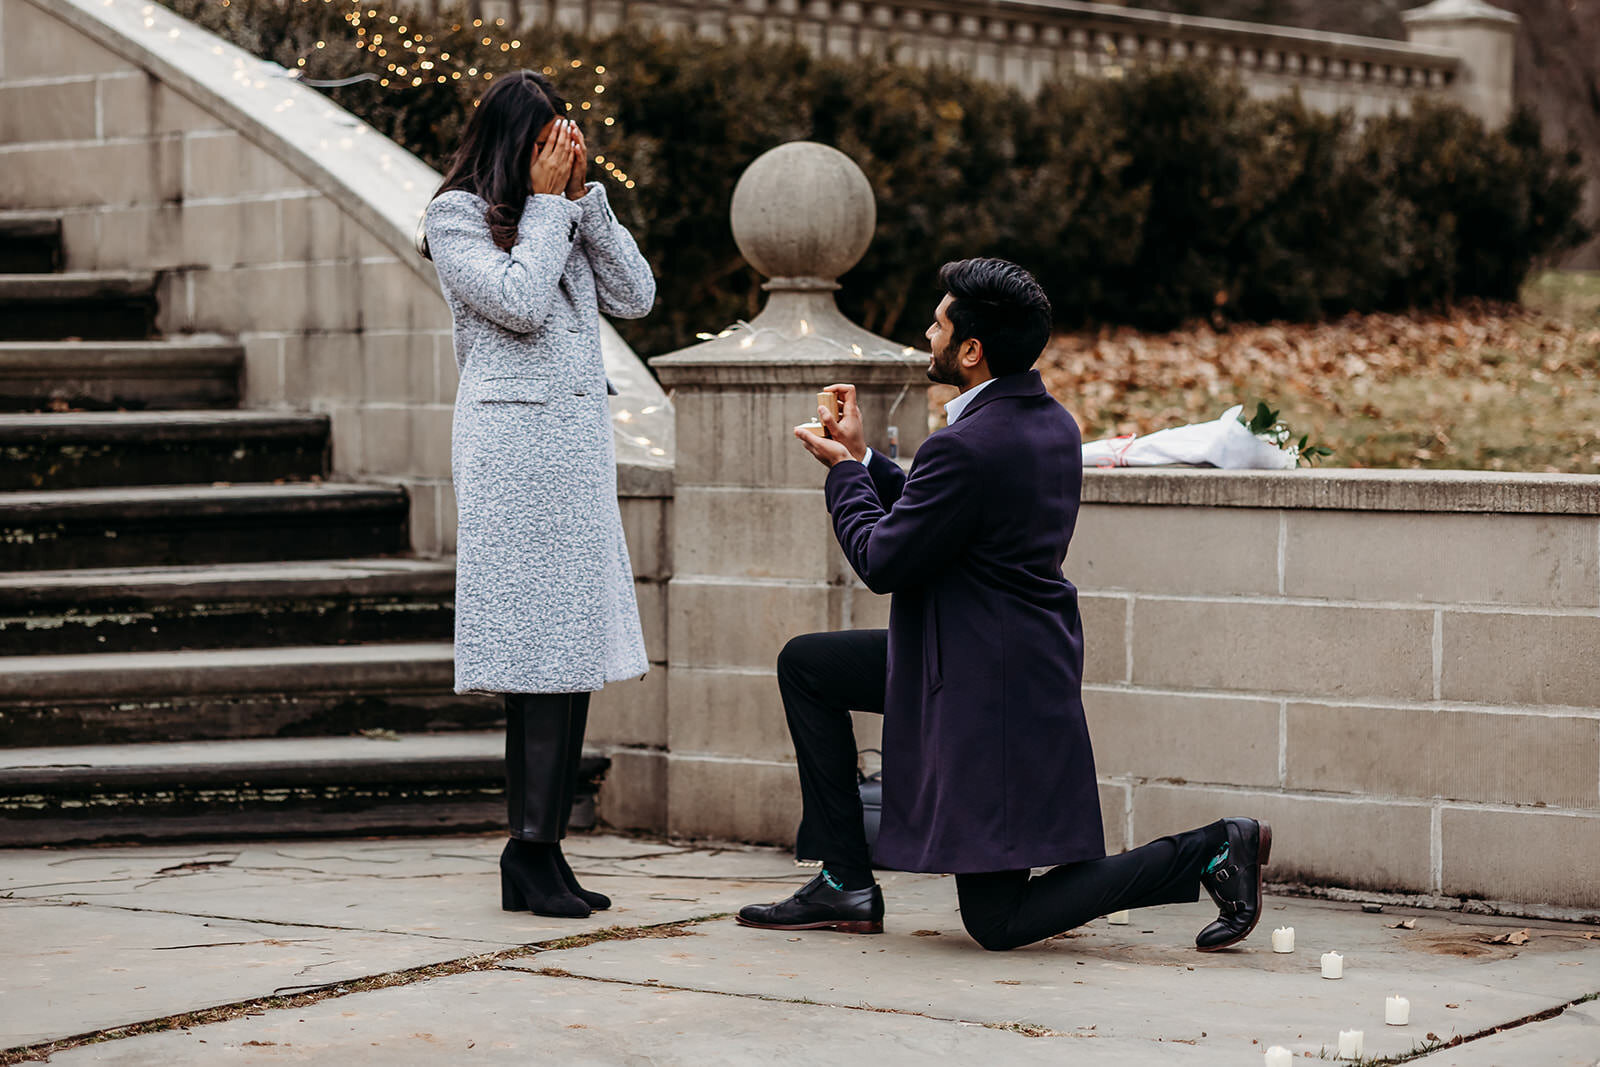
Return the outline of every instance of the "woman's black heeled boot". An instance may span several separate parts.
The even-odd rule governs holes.
[[[509,911],[528,911],[541,916],[583,918],[591,915],[591,909],[585,902],[569,892],[556,860],[557,846],[513,839],[508,841],[500,859],[502,909]]]
[[[567,763],[572,746],[573,694],[506,694],[506,771],[509,841],[500,859],[503,908],[554,917],[588,917],[592,908],[569,890],[558,849],[570,803]]]
[[[579,694],[574,699],[569,724],[569,746],[564,767],[563,802],[560,820],[563,836],[570,820],[581,762],[583,741],[586,729],[589,694]],[[555,860],[568,891],[596,911],[606,910],[613,904],[608,896],[584,889],[578,882],[558,843],[555,849]]]

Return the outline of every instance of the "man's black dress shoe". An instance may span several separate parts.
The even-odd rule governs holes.
[[[1228,853],[1225,860],[1213,870],[1202,874],[1200,880],[1220,910],[1219,918],[1204,928],[1195,938],[1198,949],[1205,952],[1215,951],[1233,945],[1247,937],[1257,925],[1261,913],[1262,887],[1262,869],[1269,861],[1273,834],[1269,824],[1250,819],[1230,818],[1226,820]]]
[[[866,889],[849,891],[834,889],[822,873],[789,898],[775,904],[746,906],[740,910],[736,920],[740,925],[764,929],[791,930],[829,929],[856,934],[877,934],[883,931],[884,904],[880,886],[874,885]]]

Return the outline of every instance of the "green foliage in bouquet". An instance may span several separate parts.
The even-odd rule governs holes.
[[[784,141],[807,138],[836,146],[860,163],[878,196],[878,230],[864,261],[844,279],[841,306],[861,323],[902,343],[919,343],[934,299],[933,279],[940,262],[972,255],[1002,255],[1032,268],[1047,288],[1062,327],[1110,323],[1162,329],[1190,320],[1310,320],[1351,310],[1401,309],[1480,296],[1509,299],[1534,263],[1584,240],[1576,154],[1549,150],[1526,115],[1495,132],[1452,105],[1419,103],[1412,113],[1367,123],[1311,112],[1294,99],[1253,101],[1239,84],[1196,67],[1178,66],[1047,86],[1036,98],[947,69],[896,65],[890,56],[864,60],[819,59],[797,46],[754,42],[728,46],[631,30],[590,40],[559,31],[476,25],[462,14],[394,16],[382,4],[322,0],[165,0],[172,8],[264,58],[324,80],[366,71],[389,80],[328,89],[328,95],[434,166],[441,169],[487,76],[522,67],[549,68],[569,98],[592,106],[573,112],[612,171],[595,169],[659,275],[660,302],[648,320],[617,324],[637,350],[648,355],[675,349],[760,308],[760,279],[737,254],[726,219],[733,186],[753,158]],[[425,62],[400,42],[426,40]],[[386,32],[386,58],[372,46],[377,32]]]
[[[1334,449],[1318,444],[1312,444],[1308,435],[1302,435],[1297,443],[1293,443],[1293,433],[1281,419],[1279,411],[1271,408],[1263,401],[1258,401],[1255,413],[1247,420],[1241,412],[1239,419],[1253,435],[1268,441],[1278,448],[1292,450],[1298,461],[1313,466],[1320,460],[1334,454]]]

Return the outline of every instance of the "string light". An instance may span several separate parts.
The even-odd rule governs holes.
[[[464,79],[492,82],[496,74],[477,65],[461,66],[470,58],[442,50],[429,56],[435,35],[403,23],[401,14],[381,14],[376,6],[363,6],[362,0],[341,0],[341,19],[354,31],[353,48],[381,60],[387,74],[363,74],[327,81],[309,81],[305,76],[311,54],[331,52],[328,39],[316,40],[307,54],[296,58],[293,77],[315,87],[336,87],[364,79],[376,81],[382,88],[399,90],[418,89],[425,84],[444,85]],[[482,17],[450,24],[450,33],[476,32],[475,43],[506,58],[523,47],[523,39],[509,35],[497,42]],[[586,112],[605,127],[616,127],[616,116],[600,114],[607,85],[598,79],[591,85],[590,99],[566,102],[564,110]],[[612,162],[599,155],[595,159],[623,188],[634,189],[637,183]],[[581,57],[564,61],[563,68],[581,72],[587,65]],[[597,63],[591,68],[597,79],[605,77],[608,67]],[[494,28],[504,30],[508,22],[504,17],[492,19]],[[547,77],[556,74],[555,64],[541,67]],[[388,25],[388,39],[374,28]],[[146,5],[145,13],[150,23],[154,5]],[[219,6],[228,8],[233,0],[218,0]],[[315,0],[299,0],[303,5]]]

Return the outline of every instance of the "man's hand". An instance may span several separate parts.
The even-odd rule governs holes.
[[[853,457],[844,445],[838,441],[824,438],[803,427],[795,427],[795,435],[812,455],[830,469],[842,462],[853,461]]]
[[[842,402],[842,416],[836,419],[833,412],[824,407],[819,407],[819,419],[827,429],[832,440],[844,446],[850,456],[858,460],[865,461],[867,451],[864,429],[857,401],[856,387],[848,384],[829,385],[824,391],[835,394]]]

